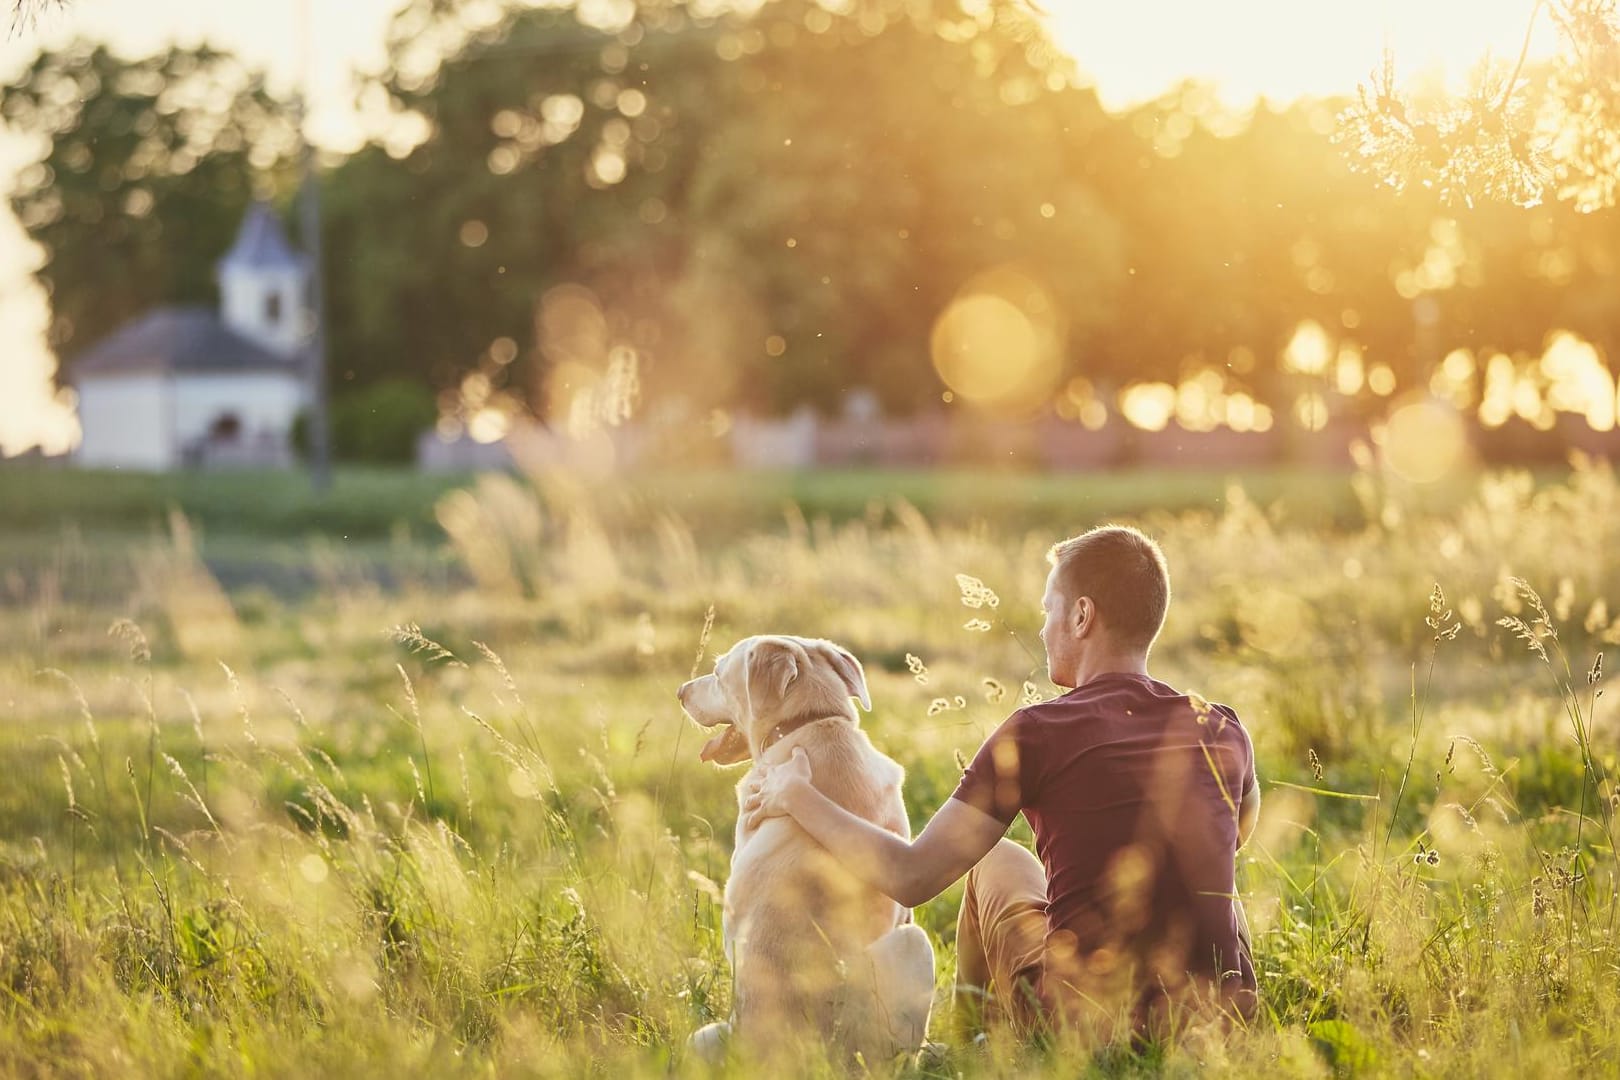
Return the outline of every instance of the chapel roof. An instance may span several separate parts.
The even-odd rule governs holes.
[[[150,372],[208,372],[283,371],[295,375],[299,370],[299,357],[278,355],[225,326],[214,312],[206,308],[168,306],[155,309],[127,323],[79,355],[71,368],[72,376]]]

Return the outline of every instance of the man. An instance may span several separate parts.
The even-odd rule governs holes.
[[[787,814],[864,880],[907,907],[925,903],[967,873],[957,932],[957,1001],[989,1001],[1026,1032],[1061,1023],[1099,1041],[1123,1035],[1162,1036],[1196,1019],[1251,1017],[1258,999],[1246,928],[1235,892],[1235,853],[1253,829],[1260,802],[1249,738],[1232,710],[1177,691],[1147,675],[1147,658],[1165,618],[1170,592],[1166,563],[1157,543],[1135,529],[1107,525],[1056,544],[1049,553],[1042,637],[1051,681],[1070,692],[1013,713],[979,749],[956,790],[915,839],[909,842],[843,810],[810,785],[808,761],[800,754],[761,777],[744,810],[757,818]],[[1020,811],[1032,827],[1040,859],[1002,835]]]

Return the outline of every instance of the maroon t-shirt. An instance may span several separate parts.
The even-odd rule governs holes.
[[[953,796],[1009,824],[1021,810],[1031,826],[1046,874],[1048,945],[1058,937],[1084,961],[1103,950],[1132,962],[1158,986],[1141,986],[1146,996],[1186,980],[1216,989],[1222,999],[1246,1014],[1253,1008],[1256,981],[1234,898],[1238,804],[1255,781],[1251,742],[1232,709],[1191,698],[1148,676],[1109,672],[1056,699],[1019,709],[990,736],[970,764]]]

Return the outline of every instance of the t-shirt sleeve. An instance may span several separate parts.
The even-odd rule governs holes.
[[[1238,772],[1240,779],[1235,797],[1239,799],[1258,786],[1258,781],[1252,740],[1246,729],[1239,720],[1234,710],[1224,704],[1215,706],[1225,717],[1236,737],[1232,741],[1239,764]]]
[[[1010,717],[988,737],[967,767],[952,797],[974,807],[1009,825],[1023,808],[1031,803],[1037,795],[1039,754],[1033,738],[1034,720],[1022,709]]]

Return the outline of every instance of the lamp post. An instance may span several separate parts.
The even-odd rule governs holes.
[[[309,263],[305,365],[309,402],[307,427],[312,485],[316,491],[326,491],[331,482],[326,356],[325,315],[319,192],[314,148],[306,130],[312,40],[310,0],[301,0],[298,7],[300,35],[300,76],[296,109],[301,157],[301,182],[299,199],[300,241]]]

